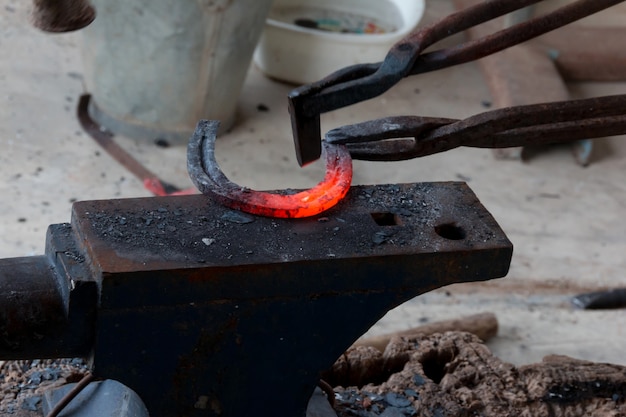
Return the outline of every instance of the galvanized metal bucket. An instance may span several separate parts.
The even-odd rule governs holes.
[[[221,120],[222,130],[230,128],[234,122],[237,102],[253,53],[271,4],[271,0],[202,0],[190,1],[168,0],[93,0],[97,13],[97,19],[84,30],[83,51],[86,85],[93,98],[88,112],[94,120],[115,133],[135,138],[150,139],[162,138],[175,143],[186,143],[199,119]]]

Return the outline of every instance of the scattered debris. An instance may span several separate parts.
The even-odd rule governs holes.
[[[250,216],[244,214],[238,211],[231,210],[224,213],[220,218],[220,219],[228,221],[234,223],[242,224],[246,224],[254,222],[254,218]]]
[[[540,417],[557,416],[613,416],[626,414],[626,366],[589,362],[556,355],[545,357],[541,363],[516,367],[493,356],[487,347],[473,334],[459,332],[445,332],[429,336],[395,337],[382,353],[374,348],[352,347],[323,378],[335,382],[336,404],[335,409],[339,417],[412,416],[478,416],[490,417],[519,415]],[[349,369],[352,376],[368,372],[369,382],[361,380],[359,384],[351,384],[350,380],[342,380],[347,374],[334,374],[335,369]]]
[[[0,361],[0,415],[10,417],[41,417],[41,397],[44,392],[81,379],[89,370],[87,365],[82,359],[74,358],[75,359],[41,360]]]
[[[498,334],[498,320],[494,313],[487,312],[485,313],[476,314],[456,319],[439,321],[419,326],[402,331],[359,339],[355,342],[353,346],[371,346],[383,352],[392,339],[397,336],[412,337],[419,335],[428,335],[450,331],[459,331],[471,333],[477,336],[485,342]]]

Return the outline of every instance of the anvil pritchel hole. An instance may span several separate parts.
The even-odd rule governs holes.
[[[388,212],[377,212],[373,213],[370,213],[374,221],[380,226],[394,226],[402,224],[400,220],[396,214]]]
[[[435,226],[435,232],[440,236],[446,239],[451,240],[462,240],[466,238],[466,233],[464,229],[455,223],[446,223]]]

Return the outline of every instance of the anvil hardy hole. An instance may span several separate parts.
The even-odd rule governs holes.
[[[374,220],[379,226],[393,226],[401,224],[398,217],[396,214],[388,212],[376,212],[371,214],[371,216]]]
[[[435,226],[435,232],[440,236],[446,239],[451,240],[462,240],[466,238],[466,233],[464,229],[455,223],[446,223]]]
[[[434,382],[439,384],[447,372],[447,364],[453,360],[455,356],[455,352],[448,350],[445,351],[435,350],[429,352],[422,357],[420,361],[422,365],[425,376]]]

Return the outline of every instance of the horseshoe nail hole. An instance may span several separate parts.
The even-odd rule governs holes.
[[[374,213],[371,213],[371,216],[376,223],[380,226],[393,226],[401,224],[400,220],[396,214],[388,212],[378,212]]]
[[[466,238],[466,233],[464,229],[455,223],[446,223],[435,226],[435,231],[437,234],[445,239],[452,240],[462,240]]]

